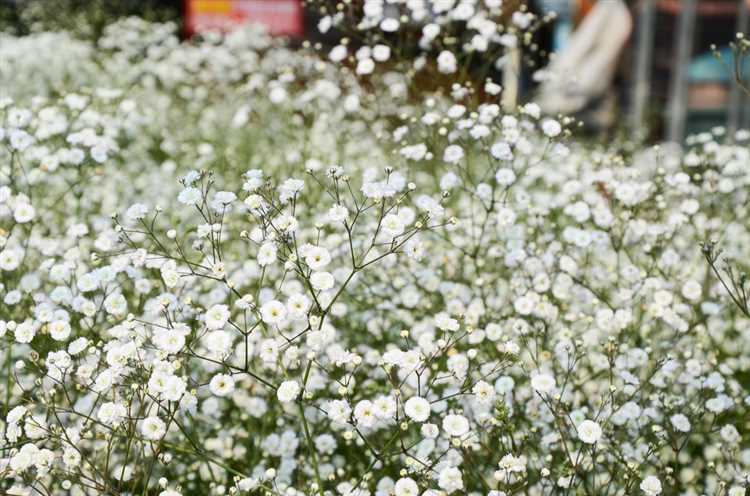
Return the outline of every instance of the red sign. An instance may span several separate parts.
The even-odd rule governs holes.
[[[227,31],[248,23],[262,24],[270,34],[300,37],[304,34],[302,5],[300,0],[185,0],[185,8],[186,16],[185,23],[188,34],[192,34],[210,31]]]

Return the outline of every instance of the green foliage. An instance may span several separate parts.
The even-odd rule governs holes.
[[[179,21],[180,2],[174,0],[21,0],[16,2],[0,2],[0,31],[10,32],[16,34],[25,34],[42,31],[68,31],[82,38],[97,39],[102,35],[105,26],[119,18],[136,15],[147,20],[160,22]]]

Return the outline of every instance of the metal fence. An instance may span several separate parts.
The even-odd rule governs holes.
[[[699,0],[681,0],[675,33],[674,49],[664,125],[665,131],[665,138],[671,141],[681,142],[685,136],[689,114],[688,101],[689,79],[688,71],[693,54],[696,24],[699,20],[697,14]],[[636,17],[635,52],[633,73],[634,79],[632,90],[630,114],[630,126],[634,132],[640,133],[644,128],[646,112],[651,102],[652,64],[655,45],[656,15],[656,0],[641,0],[635,12]],[[750,126],[750,100],[732,77],[727,112],[727,129],[731,135],[737,128]],[[743,33],[747,32],[750,14],[746,0],[738,0],[738,13],[734,32]]]

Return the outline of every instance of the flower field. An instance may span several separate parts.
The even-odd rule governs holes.
[[[394,17],[380,2],[326,9],[318,27],[348,35],[330,47],[310,41],[293,48],[255,28],[180,42],[174,26],[129,18],[111,24],[95,43],[68,33],[39,32],[22,37],[0,36],[0,493],[16,495],[276,495],[280,496],[745,495],[750,481],[750,314],[744,270],[749,251],[750,132],[729,136],[721,129],[689,138],[683,148],[621,142],[602,146],[579,137],[575,118],[545,115],[534,102],[508,108],[496,69],[512,48],[524,45],[541,20],[521,11],[505,17],[499,1],[451,2],[391,2],[402,14]]]

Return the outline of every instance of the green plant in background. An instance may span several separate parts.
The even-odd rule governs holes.
[[[105,27],[120,17],[135,16],[154,22],[179,21],[180,2],[171,0],[16,0],[0,2],[0,30],[20,34],[43,31],[66,31],[83,38],[98,39],[102,34]]]

